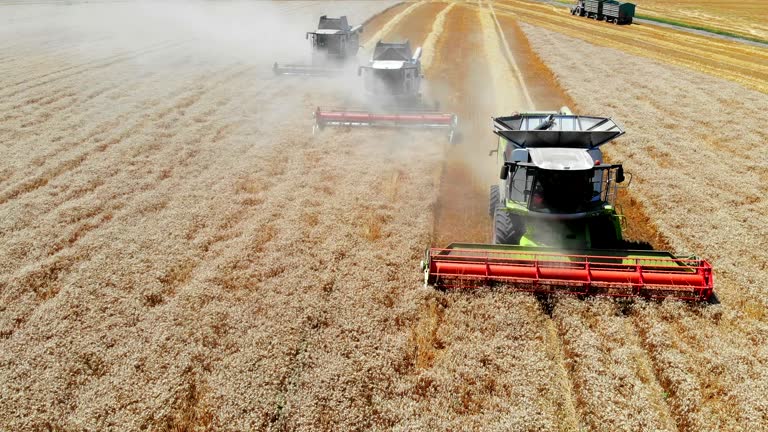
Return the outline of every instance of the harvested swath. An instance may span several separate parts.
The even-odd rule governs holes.
[[[614,302],[605,300],[583,301],[566,297],[557,303],[553,311],[553,318],[563,343],[566,362],[573,384],[577,409],[583,424],[588,430],[675,430],[659,384],[653,379],[653,370],[643,363],[645,350],[631,327],[627,325],[630,319],[624,315]]]
[[[450,3],[447,7],[443,8],[437,16],[434,21],[429,35],[423,43],[422,65],[425,71],[429,71],[435,55],[436,45],[443,33],[445,24],[445,19],[448,13],[452,10],[456,3]]]
[[[493,145],[494,135],[488,130],[488,117],[496,113],[494,90],[488,83],[492,80],[490,62],[483,57],[475,54],[484,50],[484,33],[472,33],[471,29],[483,28],[476,10],[465,5],[457,5],[446,16],[444,27],[454,31],[444,31],[443,36],[437,45],[437,53],[430,71],[430,87],[439,98],[444,109],[458,114],[462,139],[450,149],[441,178],[438,205],[435,211],[435,223],[433,244],[443,246],[452,241],[465,241],[486,242],[489,235],[487,205],[488,185],[492,184],[494,160],[477,151],[477,144],[485,142]]]
[[[428,429],[479,428],[490,430],[542,430],[573,429],[577,423],[569,394],[569,386],[565,371],[559,363],[561,352],[552,337],[551,324],[533,297],[502,292],[464,293],[446,295],[426,294],[420,306],[410,340],[411,356],[408,381],[398,387],[400,393],[408,395],[399,405],[405,416],[396,426],[407,429],[422,428]],[[433,87],[444,90],[443,109],[457,112],[461,120],[463,140],[451,148],[441,179],[433,242],[442,245],[450,241],[486,241],[488,221],[487,211],[486,180],[494,161],[477,151],[478,142],[494,142],[487,128],[487,116],[496,112],[496,101],[489,83],[494,58],[504,61],[489,12],[458,4],[445,15],[443,36],[437,43],[436,56],[429,71]],[[491,52],[493,57],[475,56],[476,52]],[[478,28],[483,30],[478,35],[469,30]],[[485,45],[493,40],[491,47]]]
[[[449,295],[429,295],[411,339],[413,354],[412,369],[413,379],[410,385],[398,389],[406,396],[398,407],[405,412],[407,420],[396,425],[403,429],[574,430],[576,424],[564,372],[556,362],[561,356],[549,335],[549,320],[533,296],[503,292],[482,291],[474,293],[456,293]]]
[[[369,41],[374,35],[379,34],[379,30],[384,26],[392,19],[410,6],[408,3],[401,2],[403,3],[398,3],[370,17],[364,23],[364,31],[361,37],[364,43]]]
[[[432,27],[424,23],[431,23],[435,20],[437,15],[448,6],[446,3],[438,2],[434,3],[420,3],[419,7],[414,9],[408,14],[398,20],[396,24],[389,23],[388,30],[381,38],[386,42],[397,42],[409,40],[413,50],[422,45],[432,31]]]
[[[415,2],[399,12],[388,21],[377,31],[370,36],[366,36],[366,41],[363,47],[368,51],[372,51],[378,41],[382,39],[390,33],[399,23],[402,20],[416,10],[422,7],[425,7],[425,2]]]

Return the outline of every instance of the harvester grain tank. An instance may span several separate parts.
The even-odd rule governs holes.
[[[276,74],[297,75],[336,75],[343,71],[342,66],[350,60],[355,58],[359,48],[359,36],[363,30],[362,25],[352,26],[348,24],[347,17],[343,16],[336,18],[332,18],[325,15],[320,17],[317,30],[306,33],[305,38],[311,42],[312,63],[308,65],[293,64],[281,65],[274,63],[273,70]]]
[[[428,248],[422,265],[426,284],[445,289],[500,285],[516,290],[544,293],[562,293],[621,297],[672,298],[694,301],[705,301],[713,299],[713,277],[711,264],[695,256],[680,256],[667,252],[634,248],[637,244],[623,240],[622,217],[617,211],[616,202],[619,186],[627,180],[622,164],[604,164],[600,147],[622,135],[624,131],[610,118],[574,115],[567,108],[557,112],[522,113],[493,119],[494,133],[499,136],[496,152],[500,175],[499,184],[491,186],[489,206],[492,230],[492,244],[452,244],[444,248]]]
[[[631,3],[620,2],[615,0],[578,0],[576,4],[571,10],[571,14],[591,18],[598,20],[603,20],[617,24],[631,24],[635,13],[635,5]]]
[[[425,104],[421,91],[422,76],[421,61],[421,48],[412,50],[409,42],[391,43],[378,41],[368,65],[359,67],[358,75],[362,76],[364,90],[366,94],[367,106],[355,109],[349,108],[318,108],[314,114],[315,122],[314,132],[330,126],[410,128],[447,129],[449,142],[453,140],[458,120],[455,114],[437,111],[437,104]]]

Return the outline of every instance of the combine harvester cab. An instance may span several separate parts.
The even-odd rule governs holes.
[[[328,126],[445,129],[448,133],[448,141],[453,142],[458,124],[458,117],[453,113],[438,112],[436,104],[428,107],[423,103],[421,92],[421,82],[423,77],[421,69],[421,47],[412,52],[409,41],[401,43],[387,43],[379,41],[376,46],[369,65],[359,67],[357,75],[362,76],[364,88],[369,106],[362,108],[324,108],[318,107],[314,114],[315,122],[313,133],[323,129]]]
[[[359,37],[363,30],[362,24],[354,27],[348,24],[347,17],[331,18],[324,15],[319,18],[318,30],[311,32],[307,32],[305,38],[311,42],[312,58],[312,63],[308,65],[293,64],[285,65],[280,65],[276,62],[273,66],[273,70],[276,75],[330,76],[342,74],[344,64],[357,55],[360,43]]]
[[[494,133],[499,136],[498,148],[490,153],[496,153],[500,172],[500,184],[491,186],[489,207],[492,224],[492,244],[472,244],[454,243],[444,248],[428,248],[422,266],[426,284],[445,289],[501,285],[516,290],[547,294],[555,293],[656,299],[669,298],[691,301],[714,301],[712,267],[708,262],[695,256],[681,257],[668,252],[630,249],[622,236],[621,215],[617,213],[615,203],[619,186],[626,178],[621,164],[602,164],[602,154],[599,147],[622,135],[624,131],[610,118],[574,115],[565,107],[559,112],[518,114],[493,119]]]

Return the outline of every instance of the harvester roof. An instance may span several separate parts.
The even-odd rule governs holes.
[[[405,67],[407,62],[403,61],[395,61],[386,60],[382,61],[373,61],[370,68],[377,69],[381,69],[392,70],[401,69]]]
[[[594,161],[586,150],[578,148],[529,148],[528,152],[532,162],[539,168],[550,170],[569,170],[573,171],[590,169],[594,167]]]
[[[375,61],[398,61],[402,62],[411,60],[413,55],[409,41],[394,43],[389,43],[378,41],[375,47],[372,59]]]
[[[494,133],[505,138],[517,146],[524,148],[547,147],[555,147],[589,149],[598,147],[611,141],[624,133],[620,126],[609,118],[566,114],[536,113],[532,114],[516,114],[504,117],[493,118]]]
[[[342,16],[338,18],[330,18],[325,15],[320,17],[318,26],[318,30],[334,30],[347,31],[350,29],[350,25],[348,24],[346,16]]]

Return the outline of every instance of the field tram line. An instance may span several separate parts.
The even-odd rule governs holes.
[[[699,406],[698,415],[726,416],[730,418],[743,415],[745,408],[738,400],[734,400],[728,397],[734,390],[733,385],[728,386],[729,382],[722,380],[719,374],[720,366],[707,365],[709,361],[706,354],[714,352],[723,345],[722,343],[712,344],[711,339],[696,324],[688,325],[679,319],[679,315],[670,320],[661,321],[662,315],[657,313],[654,325],[662,321],[667,328],[667,333],[674,335],[678,346],[683,345],[677,350],[684,353],[691,364],[695,365],[704,364],[708,366],[703,368],[696,366],[687,365],[694,373],[690,375],[697,385],[702,402]],[[675,388],[672,376],[668,373],[669,367],[664,365],[664,361],[660,357],[660,347],[650,339],[650,330],[641,317],[635,316],[635,325],[642,337],[642,342],[647,351],[658,376],[671,400],[675,397],[682,399],[672,406],[678,414],[680,429],[686,430],[691,429],[691,422],[685,414],[689,411],[682,407],[677,406],[685,402],[685,395],[680,390]],[[732,342],[726,340],[725,345],[733,346]]]
[[[129,137],[135,129],[144,127],[153,120],[161,120],[180,106],[185,109],[198,101],[204,94],[242,74],[251,70],[254,66],[248,66],[217,81],[204,89],[183,97],[177,102],[155,115],[153,119],[143,118],[125,129],[119,136],[110,138],[103,143],[99,143],[38,175],[32,179],[22,181],[0,193],[0,205],[34,191],[46,185],[52,180],[78,167],[87,160],[89,156],[106,151],[110,147]],[[117,119],[91,131],[83,141],[89,141],[105,131],[99,130],[121,120]],[[183,96],[184,88],[177,93],[176,97]],[[78,141],[71,146],[77,147],[81,145]]]
[[[11,91],[0,95],[3,98],[9,98],[25,92],[75,75],[79,75],[85,72],[101,69],[138,58],[144,55],[158,52],[190,43],[192,39],[181,41],[169,41],[149,46],[149,47],[120,54],[101,59],[91,61],[81,64],[71,66],[39,76],[30,78],[2,88],[0,91],[7,90]],[[46,78],[58,74],[62,75],[26,86],[24,85],[34,81]],[[25,87],[15,90],[10,90],[21,86]],[[71,73],[64,73],[72,71]]]
[[[671,379],[667,377],[664,368],[660,363],[656,353],[657,348],[650,342],[647,330],[642,322],[635,316],[633,320],[638,336],[646,354],[649,364],[652,369],[653,375],[660,388],[662,388],[669,401],[667,404],[669,408],[670,414],[679,430],[688,430],[695,429],[688,420],[685,411],[673,399],[679,397],[679,395],[675,388]]]

